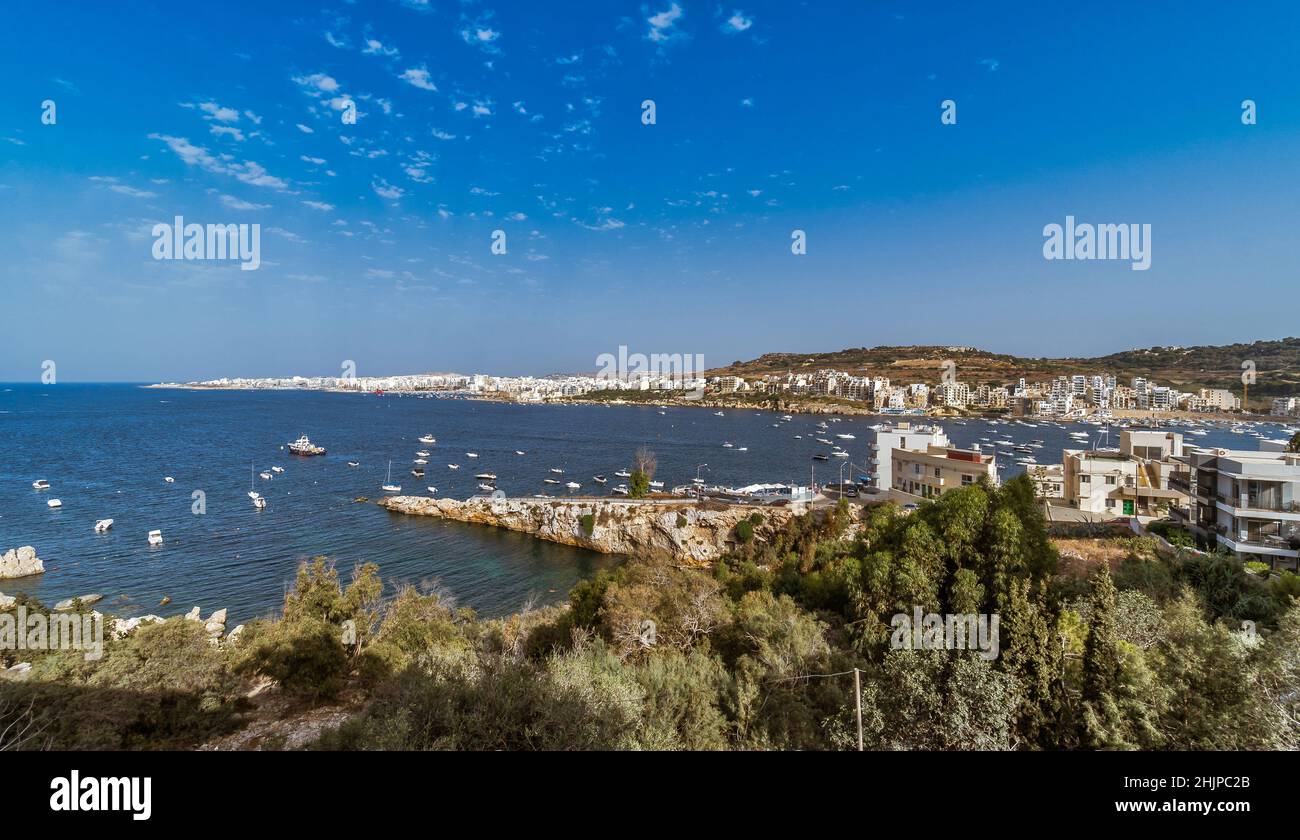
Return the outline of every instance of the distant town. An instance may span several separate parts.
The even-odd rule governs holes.
[[[1091,417],[1124,416],[1125,412],[1189,412],[1201,414],[1229,414],[1243,411],[1242,397],[1225,388],[1201,388],[1188,392],[1138,376],[1122,384],[1114,375],[1088,374],[1062,375],[1036,382],[1022,377],[1005,385],[973,385],[954,379],[936,382],[894,382],[882,376],[857,376],[833,369],[745,377],[734,375],[687,377],[670,372],[618,378],[588,375],[518,376],[449,373],[346,377],[225,378],[184,383],[162,383],[152,387],[205,389],[274,390],[290,389],[398,393],[441,392],[524,403],[538,403],[588,398],[680,401],[690,396],[702,405],[744,398],[775,403],[785,410],[799,410],[800,400],[838,400],[864,412],[884,414],[940,415],[970,412],[999,412],[1014,416],[1079,420]],[[1251,403],[1252,412],[1284,417],[1300,416],[1300,396],[1287,396]]]

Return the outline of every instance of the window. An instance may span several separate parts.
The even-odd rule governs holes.
[[[1085,474],[1079,476],[1079,482],[1082,484],[1090,484],[1090,476]]]
[[[969,474],[961,474],[961,484],[964,486],[970,485],[973,483],[974,477]]]
[[[1111,486],[1115,485],[1116,481],[1115,476],[1105,476],[1105,483],[1107,486]]]

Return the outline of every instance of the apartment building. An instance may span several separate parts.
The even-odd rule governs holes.
[[[1066,504],[1081,511],[1119,516],[1159,516],[1166,509],[1187,503],[1187,491],[1179,486],[1178,475],[1183,474],[1185,484],[1186,464],[1175,459],[1183,457],[1183,438],[1182,434],[1155,430],[1125,430],[1121,435],[1120,450],[1063,450],[1063,497]]]
[[[893,487],[892,474],[892,450],[914,450],[925,451],[931,446],[948,447],[952,445],[941,426],[913,425],[908,422],[900,422],[891,426],[876,428],[874,441],[869,446],[871,454],[868,460],[874,475],[874,486],[879,489],[887,489]]]
[[[1281,397],[1272,399],[1271,410],[1271,414],[1275,416],[1294,416],[1300,413],[1300,398],[1294,397]]]
[[[1050,501],[1063,500],[1065,496],[1065,484],[1064,467],[1060,464],[1043,464],[1030,466],[1026,472],[1033,484],[1036,498]]]
[[[1264,562],[1273,568],[1295,569],[1300,561],[1300,454],[1281,451],[1277,446],[1265,446],[1259,451],[1210,448],[1189,450],[1185,459],[1190,469],[1188,476],[1190,493],[1186,507],[1173,513],[1191,530],[1208,540],[1212,539],[1243,560]]]
[[[963,450],[947,446],[929,445],[925,451],[894,449],[890,452],[892,489],[900,492],[926,499],[936,498],[951,490],[973,485],[983,477],[996,486],[998,482],[994,455],[976,450]]]

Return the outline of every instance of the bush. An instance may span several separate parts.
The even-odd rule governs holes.
[[[735,527],[735,533],[739,542],[746,545],[752,541],[754,534],[754,528],[752,523],[748,520],[743,520]]]
[[[591,537],[594,531],[595,519],[594,515],[590,514],[585,514],[580,517],[579,521],[581,529],[584,535]]]

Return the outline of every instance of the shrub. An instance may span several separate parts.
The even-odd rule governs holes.
[[[753,524],[748,520],[743,520],[735,527],[735,533],[738,540],[743,544],[747,544],[752,541],[754,534]]]
[[[595,519],[594,515],[590,514],[584,514],[580,517],[579,521],[581,529],[584,535],[591,537],[594,531]]]

